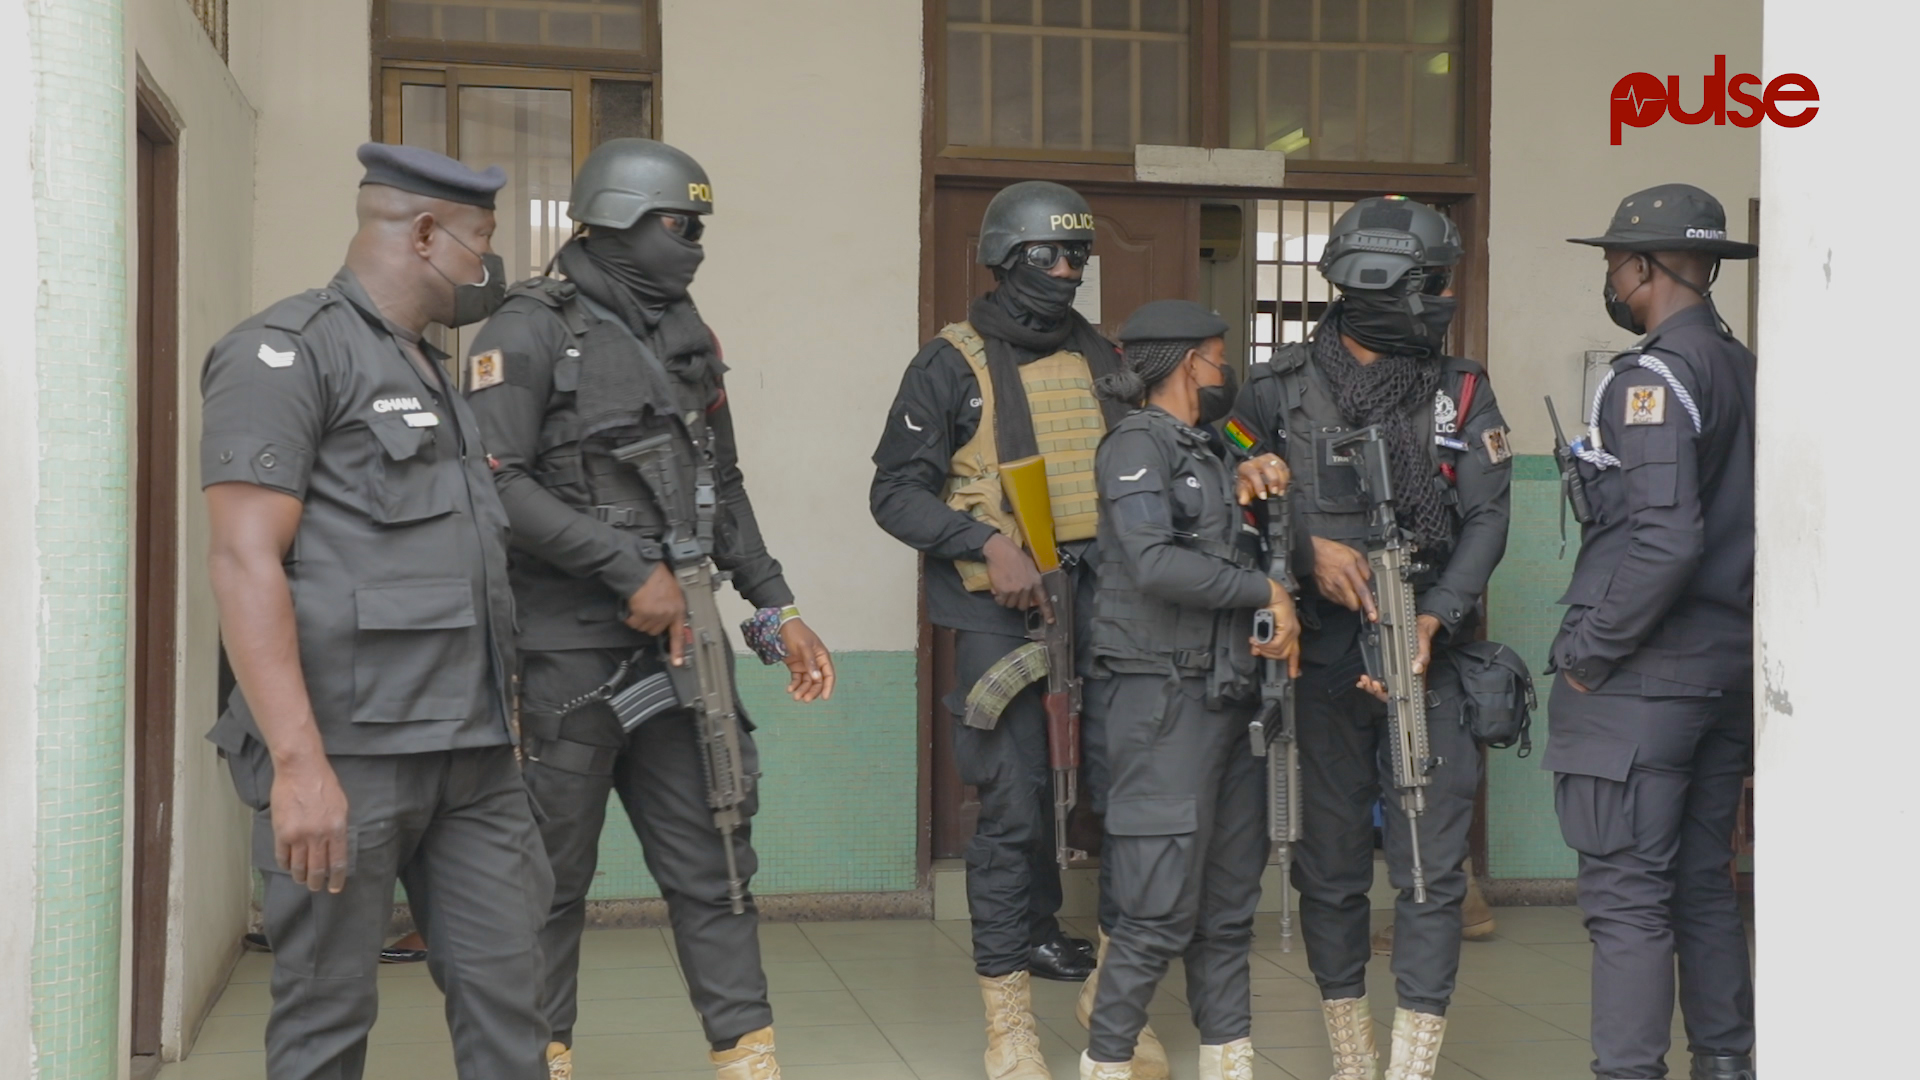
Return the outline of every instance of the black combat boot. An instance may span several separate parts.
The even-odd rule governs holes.
[[[1692,1057],[1691,1080],[1757,1080],[1752,1055],[1714,1056],[1697,1056]]]

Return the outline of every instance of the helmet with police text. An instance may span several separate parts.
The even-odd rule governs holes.
[[[1064,185],[1045,181],[1024,181],[1003,189],[991,200],[982,219],[978,259],[981,265],[1004,268],[1020,245],[1038,242],[1082,243],[1091,246],[1095,238],[1094,221],[1090,206],[1083,197]]]
[[[1463,254],[1458,229],[1451,220],[1425,204],[1398,195],[1360,199],[1332,225],[1318,264],[1321,275],[1344,292],[1391,290],[1411,272],[1420,271],[1419,277],[1447,275],[1431,273],[1455,265]]]
[[[567,213],[576,223],[618,229],[629,228],[647,213],[666,211],[707,215],[713,212],[712,189],[705,170],[687,153],[662,142],[641,138],[613,138],[593,150],[575,177]]]

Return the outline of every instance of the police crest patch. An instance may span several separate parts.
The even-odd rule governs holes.
[[[1628,388],[1626,402],[1624,424],[1628,426],[1651,426],[1664,424],[1665,416],[1667,388],[1662,386],[1634,386]]]
[[[1508,430],[1503,426],[1486,429],[1481,438],[1490,465],[1499,465],[1512,459],[1513,453],[1508,440]]]
[[[505,381],[504,358],[501,350],[494,349],[474,354],[470,359],[469,389],[475,391],[492,387],[500,384]]]
[[[1434,409],[1434,426],[1437,434],[1450,434],[1456,432],[1458,419],[1458,410],[1455,402],[1442,390],[1436,390]]]

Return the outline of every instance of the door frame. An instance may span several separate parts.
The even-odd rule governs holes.
[[[1239,200],[1261,198],[1345,199],[1390,192],[1447,205],[1468,249],[1456,275],[1468,297],[1458,311],[1458,340],[1467,357],[1487,357],[1488,321],[1492,0],[1464,0],[1462,116],[1463,163],[1449,166],[1404,166],[1309,162],[1289,167],[1279,189],[1252,189],[1139,183],[1131,164],[1043,159],[1004,150],[1000,156],[943,155],[944,0],[923,0],[923,58],[919,321],[921,341],[937,333],[934,254],[936,188],[952,185],[992,185],[1039,179],[1064,183],[1092,199],[1102,194],[1153,194]],[[933,845],[933,633],[925,611],[924,556],[921,562],[917,659],[919,778],[918,865],[922,884],[930,882]],[[1197,71],[1217,70],[1218,79],[1195,78],[1199,91],[1188,96],[1198,115],[1190,125],[1197,146],[1224,146],[1225,65],[1204,36],[1196,46]],[[1486,818],[1487,789],[1484,768],[1469,842],[1478,875],[1486,876],[1487,839]],[[1220,19],[1223,0],[1192,0],[1197,19]]]
[[[168,918],[176,757],[180,520],[179,304],[179,123],[165,99],[141,74],[136,86],[136,312],[133,531],[133,632],[134,670],[130,735],[133,743],[131,1027],[130,1050],[135,1057],[158,1056],[163,1038],[168,952]]]

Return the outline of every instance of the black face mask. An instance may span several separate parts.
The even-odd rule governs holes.
[[[999,290],[1007,300],[1014,314],[1038,329],[1046,329],[1057,325],[1067,317],[1080,284],[1078,280],[1055,277],[1045,271],[1018,261],[1012,269],[1005,271],[999,283]]]
[[[457,283],[435,264],[429,262],[430,266],[454,287],[454,309],[447,324],[451,328],[466,326],[489,318],[503,303],[507,286],[504,262],[500,255],[491,252],[481,257],[484,278],[478,283]],[[471,253],[473,249],[451,232],[446,232],[448,237]]]
[[[1628,300],[1646,284],[1645,278],[1625,298],[1619,295],[1613,283],[1613,276],[1618,268],[1608,265],[1603,286],[1603,300],[1606,312],[1613,323],[1621,328],[1637,335],[1645,334],[1645,325],[1636,319]]]
[[[1237,370],[1230,364],[1216,365],[1223,377],[1223,382],[1218,385],[1202,386],[1198,388],[1199,426],[1211,425],[1223,419],[1231,412],[1239,390],[1239,378]]]
[[[1420,294],[1397,296],[1356,290],[1341,295],[1340,331],[1367,348],[1386,355],[1424,357],[1438,356],[1444,351],[1445,337],[1457,306],[1456,298]]]
[[[626,230],[591,233],[585,242],[607,274],[629,290],[642,306],[659,308],[685,298],[704,256],[703,246],[667,228],[655,215],[648,215]]]

